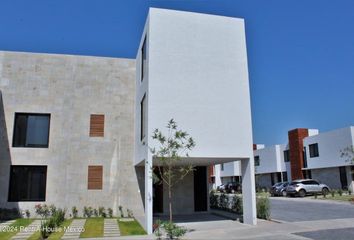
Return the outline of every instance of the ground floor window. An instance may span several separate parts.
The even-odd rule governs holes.
[[[11,166],[10,173],[10,182],[8,199],[10,202],[25,201],[45,201],[46,191],[46,184],[47,166]]]

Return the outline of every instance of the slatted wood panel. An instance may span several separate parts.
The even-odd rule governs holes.
[[[102,189],[103,181],[103,166],[88,166],[88,189]]]
[[[90,137],[104,137],[104,122],[105,116],[102,114],[92,114],[90,117]]]

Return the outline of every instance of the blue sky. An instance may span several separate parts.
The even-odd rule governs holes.
[[[323,131],[354,125],[354,0],[335,1],[331,0],[299,0],[295,1],[285,0],[165,0],[45,0],[0,0],[0,50],[72,54],[117,57],[135,57],[144,22],[149,6],[199,12],[245,18],[251,90],[254,137],[255,143],[264,143],[268,145],[287,142],[287,130],[299,127],[308,128],[317,128]]]

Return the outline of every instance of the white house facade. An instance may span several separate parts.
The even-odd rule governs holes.
[[[0,208],[16,208],[33,210],[37,203],[51,204],[69,209],[75,205],[80,211],[86,206],[112,208],[117,215],[119,205],[132,210],[135,216],[148,232],[152,232],[153,214],[168,214],[166,186],[159,188],[152,183],[152,167],[157,164],[148,148],[156,146],[150,139],[154,129],[164,130],[168,120],[175,119],[180,127],[194,138],[196,145],[189,157],[183,159],[182,164],[192,164],[196,169],[174,188],[173,206],[175,214],[191,214],[209,211],[209,166],[224,163],[240,162],[238,173],[242,174],[243,190],[244,224],[256,224],[255,187],[250,99],[244,19],[152,8],[149,12],[136,59],[108,58],[28,53],[0,52]]]

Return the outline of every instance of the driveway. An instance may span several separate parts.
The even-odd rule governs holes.
[[[271,210],[271,219],[289,222],[312,221],[318,220],[341,219],[350,218],[354,218],[354,205],[345,202],[339,203],[331,201],[310,199],[306,198],[293,198],[274,197],[270,198]]]

